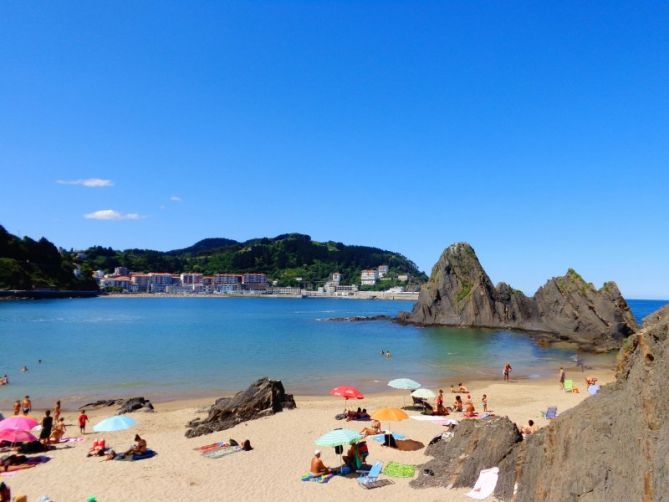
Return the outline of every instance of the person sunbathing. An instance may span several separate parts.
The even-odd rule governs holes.
[[[104,439],[96,439],[93,443],[92,447],[88,450],[87,457],[96,456],[101,456],[103,451],[106,449],[106,443]]]
[[[61,440],[65,433],[66,427],[64,422],[64,418],[60,418],[54,427],[54,428],[48,441],[52,443],[57,443]]]
[[[453,408],[455,411],[462,412],[463,410],[464,405],[460,395],[457,395],[455,398],[454,405],[453,403]]]
[[[122,455],[125,456],[137,454],[141,455],[147,452],[147,444],[146,440],[142,438],[136,433],[135,438],[135,444],[128,450]]]
[[[331,472],[329,468],[325,465],[321,458],[321,454],[320,450],[314,450],[314,456],[311,461],[310,468],[310,473],[314,476],[321,476],[327,474]]]
[[[356,420],[360,418],[362,411],[360,407],[356,410],[358,411],[353,411],[351,410],[347,412],[347,416],[346,421]]]
[[[363,436],[375,435],[381,433],[381,423],[377,420],[373,420],[371,424],[371,427],[365,427],[360,431]]]
[[[464,416],[468,417],[472,417],[475,416],[475,408],[472,402],[470,401],[469,400],[465,406],[465,409]]]
[[[536,430],[534,426],[534,421],[530,419],[527,426],[522,427],[521,432],[524,436],[530,435],[531,434],[535,432]]]
[[[462,393],[469,393],[469,390],[461,383],[459,383],[457,392]]]

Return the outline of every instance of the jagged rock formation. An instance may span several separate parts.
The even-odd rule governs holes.
[[[646,318],[643,330],[628,339],[619,354],[617,381],[563,414],[529,439],[520,451],[516,477],[518,491],[515,500],[522,502],[538,500],[555,501],[584,500],[588,501],[613,500],[657,501],[669,500],[669,392],[666,382],[669,375],[669,305]],[[505,498],[510,498],[512,494],[507,492]]]
[[[435,458],[420,467],[432,469],[434,476],[423,476],[411,482],[411,486],[473,486],[481,470],[496,466],[500,468],[495,494],[499,499],[517,502],[614,501],[669,501],[669,389],[665,383],[669,372],[669,304],[659,311],[647,317],[641,331],[627,339],[619,354],[616,382],[603,387],[600,392],[560,415],[526,440],[521,440],[515,425],[505,418],[479,422],[463,421],[456,429],[454,437],[448,442],[440,441],[425,451]]]
[[[607,351],[620,347],[623,339],[636,331],[637,324],[626,302],[614,282],[607,282],[598,290],[570,268],[565,276],[550,279],[531,298],[503,283],[494,286],[482,267],[472,247],[465,243],[458,243],[448,247],[433,268],[430,280],[422,288],[418,300],[411,313],[401,313],[397,321],[423,325],[437,325],[518,329],[549,334],[558,339],[576,342],[585,350]]]
[[[429,470],[435,475],[422,475],[410,482],[411,486],[419,488],[430,487],[443,487],[447,488],[470,487],[474,485],[481,470],[499,465],[508,456],[513,452],[514,447],[523,439],[516,426],[507,417],[484,420],[463,420],[457,427],[453,438],[443,439],[426,447],[425,455],[435,457],[420,468]],[[513,479],[513,469],[505,477]]]
[[[292,394],[286,394],[282,382],[263,378],[255,382],[244,391],[230,398],[219,398],[210,409],[207,418],[193,420],[187,424],[188,430],[185,436],[190,438],[231,428],[242,422],[272,415],[285,409],[292,409],[296,407]]]
[[[88,409],[96,409],[119,405],[117,412],[118,415],[138,411],[153,412],[154,408],[151,402],[143,397],[134,397],[127,399],[106,399],[88,403],[80,407],[79,410]]]

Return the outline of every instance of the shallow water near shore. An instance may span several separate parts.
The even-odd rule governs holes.
[[[401,326],[387,321],[361,322],[332,322],[329,318],[362,315],[394,314],[412,308],[412,302],[321,299],[203,298],[110,298],[5,302],[0,305],[0,374],[8,373],[11,385],[0,387],[0,407],[7,409],[15,399],[29,393],[36,404],[59,398],[72,405],[99,398],[144,395],[156,401],[214,395],[243,388],[262,375],[283,380],[290,393],[322,394],[335,385],[352,384],[367,392],[385,390],[388,379],[408,376],[430,387],[470,379],[481,380],[499,378],[504,360],[513,363],[513,378],[539,378],[553,376],[560,365],[575,368],[575,349],[538,346],[527,334],[498,330],[481,330]],[[615,355],[579,355],[589,367],[611,366]],[[629,301],[635,313],[652,307],[643,301]],[[390,360],[381,356],[382,349],[392,353]],[[30,372],[18,371],[25,364]]]

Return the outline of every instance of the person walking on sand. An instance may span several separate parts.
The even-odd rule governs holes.
[[[84,435],[87,433],[85,431],[86,427],[86,423],[87,423],[89,419],[87,415],[85,410],[81,410],[81,412],[78,418],[79,425],[81,434]]]
[[[563,391],[564,389],[564,384],[566,376],[564,367],[560,367],[559,380],[560,386]]]
[[[512,371],[512,367],[508,361],[507,361],[504,366],[503,372],[504,380],[504,381],[508,382],[510,377],[510,372]]]

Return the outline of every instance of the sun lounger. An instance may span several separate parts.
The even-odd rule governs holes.
[[[543,417],[546,419],[555,419],[557,416],[557,406],[551,406],[549,407],[548,407],[546,412],[541,412]]]
[[[384,466],[383,462],[377,461],[367,473],[362,475],[358,479],[358,483],[363,487],[369,489],[376,488],[393,483],[388,480],[379,480],[378,478],[382,471]]]
[[[564,390],[567,392],[573,392],[573,380],[570,379],[566,379],[564,382]]]

